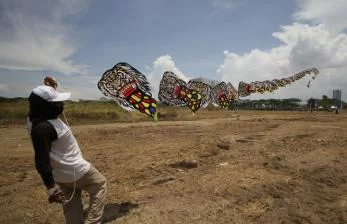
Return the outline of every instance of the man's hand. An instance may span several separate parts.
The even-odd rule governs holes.
[[[56,185],[52,188],[48,189],[48,195],[49,195],[48,199],[49,203],[54,203],[52,202],[59,203],[63,204],[65,200],[65,196],[64,193],[58,185]]]

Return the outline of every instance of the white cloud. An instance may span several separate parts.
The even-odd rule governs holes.
[[[150,71],[148,75],[146,75],[147,78],[150,83],[153,96],[157,99],[158,99],[159,85],[163,75],[165,71],[170,71],[174,73],[179,77],[185,81],[189,81],[189,78],[185,75],[176,67],[175,63],[169,55],[165,55],[157,58],[153,63],[153,68],[150,68]]]
[[[243,55],[238,55],[232,52],[224,51],[225,56],[224,63],[219,67],[218,71],[221,75],[223,81],[231,81],[237,86],[239,81],[262,81],[268,79],[281,78],[307,68],[313,67],[317,67],[321,73],[309,89],[305,87],[308,78],[276,91],[275,94],[255,95],[252,97],[273,98],[278,98],[297,97],[302,99],[306,99],[310,97],[319,97],[323,94],[332,95],[332,89],[342,89],[343,92],[347,93],[347,79],[345,73],[347,66],[347,36],[343,33],[337,35],[329,32],[325,25],[310,26],[306,24],[294,23],[294,24],[282,27],[282,31],[273,33],[274,37],[280,40],[282,44],[267,51],[263,51],[255,49],[250,52]]]
[[[323,68],[334,68],[347,66],[347,35],[343,33],[336,35],[329,32],[325,25],[310,26],[306,24],[301,24],[295,23],[291,25],[282,27],[282,32],[273,33],[273,36],[285,43],[287,47],[291,48],[290,54],[291,64],[290,66],[294,68],[300,68],[311,65]]]
[[[294,13],[293,18],[299,21],[309,22],[313,22],[317,24],[325,24],[329,31],[336,33],[341,32],[347,28],[347,4],[346,0],[333,0],[329,1],[323,0],[297,0],[298,8],[296,12]]]
[[[70,40],[69,35],[73,32],[73,28],[64,23],[64,19],[68,16],[76,16],[80,13],[85,11],[88,4],[85,0],[75,0],[71,1],[63,0],[47,3],[34,0],[29,1],[5,0],[0,3],[1,17],[0,27],[3,33],[0,37],[0,68],[28,70],[50,70],[66,74],[77,73],[85,74],[87,70],[87,65],[77,65],[70,59],[77,51],[76,43]]]

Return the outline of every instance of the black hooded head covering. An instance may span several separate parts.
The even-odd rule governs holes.
[[[30,121],[37,120],[43,120],[56,119],[63,112],[64,108],[64,103],[62,102],[49,102],[32,92],[29,97],[29,107],[30,105],[29,117]]]

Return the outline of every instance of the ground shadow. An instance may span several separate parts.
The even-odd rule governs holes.
[[[111,221],[115,220],[120,217],[124,216],[128,214],[130,210],[138,207],[138,204],[136,204],[129,202],[125,202],[120,204],[114,203],[106,204],[105,207],[103,217],[103,223],[107,223]]]

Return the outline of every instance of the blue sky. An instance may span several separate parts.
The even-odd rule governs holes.
[[[310,96],[319,98],[324,94],[331,97],[333,89],[342,89],[345,101],[347,90],[347,79],[344,71],[347,66],[347,39],[346,35],[347,21],[347,3],[342,0],[333,0],[328,6],[324,0],[201,0],[130,0],[126,1],[66,0],[49,1],[37,0],[0,0],[0,7],[0,95],[7,97],[27,97],[30,93],[31,89],[42,83],[42,78],[48,74],[57,78],[60,83],[60,91],[72,91],[72,99],[97,99],[103,96],[96,87],[97,82],[105,71],[117,63],[124,61],[130,64],[146,75],[151,83],[154,97],[156,97],[162,73],[166,70],[170,70],[188,78],[202,77],[231,82],[237,87],[239,81],[254,81],[285,77],[306,68],[316,67],[322,72],[309,89],[305,87],[309,77],[273,94],[254,94],[252,98],[274,98],[297,97],[307,100]]]

